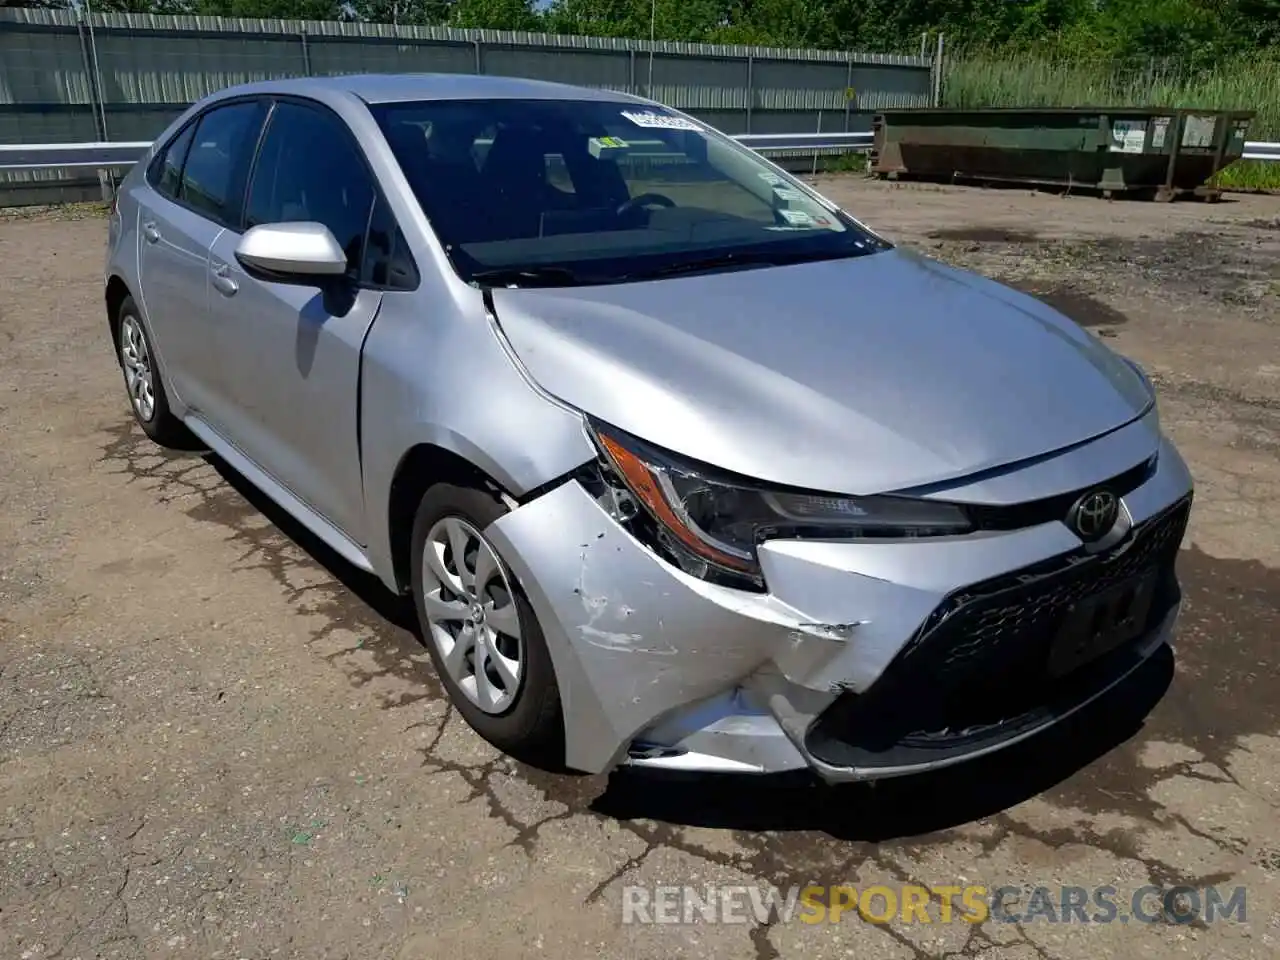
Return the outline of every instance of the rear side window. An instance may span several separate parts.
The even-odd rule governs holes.
[[[210,110],[198,122],[183,170],[178,198],[180,202],[218,222],[231,226],[238,221],[243,188],[260,128],[263,106],[259,101],[236,102]]]
[[[149,180],[160,193],[171,199],[175,199],[178,193],[182,168],[195,133],[195,124],[189,124],[179,135],[172,140],[157,159],[150,173]]]
[[[349,267],[355,277],[361,267],[365,238],[376,193],[374,181],[344,123],[324,110],[286,101],[276,104],[263,139],[246,204],[246,226],[293,221],[314,221],[327,226],[347,254]]]

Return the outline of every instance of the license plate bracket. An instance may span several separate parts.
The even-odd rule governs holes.
[[[1140,635],[1147,623],[1157,585],[1157,574],[1153,571],[1130,579],[1103,592],[1074,604],[1068,611],[1050,646],[1048,672],[1053,677],[1061,677],[1098,658]]]

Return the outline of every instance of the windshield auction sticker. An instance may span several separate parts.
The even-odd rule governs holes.
[[[777,212],[792,226],[810,226],[813,222],[812,216],[808,212],[795,210],[784,209]]]
[[[610,136],[604,137],[593,137],[588,140],[588,149],[592,156],[598,159],[602,152],[609,150],[624,149],[629,145],[621,138]]]
[[[622,115],[639,127],[659,129],[690,130],[697,131],[702,129],[695,121],[682,117],[649,111],[641,112],[623,111]]]

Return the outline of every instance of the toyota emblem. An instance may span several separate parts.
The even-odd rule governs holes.
[[[1077,501],[1068,515],[1068,525],[1084,542],[1093,542],[1105,536],[1115,525],[1119,512],[1119,500],[1113,493],[1105,490],[1096,490],[1086,494]]]

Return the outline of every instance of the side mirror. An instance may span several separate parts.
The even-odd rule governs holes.
[[[249,270],[257,271],[288,281],[321,281],[344,275],[348,270],[347,256],[329,229],[318,222],[284,222],[254,226],[244,234],[235,251],[236,258]]]

